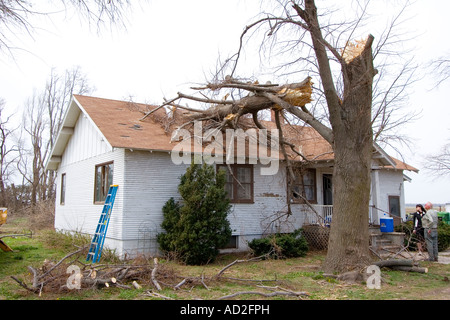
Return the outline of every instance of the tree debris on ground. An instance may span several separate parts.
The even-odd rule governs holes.
[[[87,248],[81,248],[68,254],[57,262],[46,260],[40,268],[28,266],[32,279],[28,281],[11,276],[20,286],[31,292],[40,296],[46,293],[53,294],[70,293],[74,288],[80,290],[87,290],[117,287],[115,288],[134,290],[142,290],[144,296],[167,300],[175,299],[160,292],[167,288],[176,291],[182,290],[189,291],[196,286],[203,287],[207,290],[211,290],[211,287],[228,281],[244,283],[254,285],[255,289],[230,293],[216,299],[230,299],[245,295],[256,295],[268,298],[278,296],[291,297],[301,299],[309,296],[308,292],[292,290],[281,286],[283,282],[275,279],[246,279],[226,276],[226,272],[237,264],[261,261],[270,258],[266,255],[245,259],[238,259],[225,266],[214,275],[210,276],[201,275],[196,277],[187,277],[177,274],[172,267],[165,263],[160,263],[157,258],[150,259],[141,257],[119,264],[97,264],[83,263]],[[413,260],[395,259],[375,262],[372,264],[382,268],[410,272],[428,273],[428,269],[419,267]],[[342,273],[338,275],[326,274],[322,275],[347,283],[354,284],[366,282],[370,274],[365,268]],[[262,285],[269,282],[275,286]]]
[[[428,273],[428,268],[425,268],[418,266],[418,262],[412,260],[402,259],[390,259],[386,260],[383,260],[371,263],[371,264],[380,268],[387,268],[393,270],[409,272]],[[325,277],[334,278],[339,281],[342,281],[350,284],[361,283],[365,283],[372,274],[372,273],[368,271],[369,265],[367,267],[342,273],[337,275],[331,274],[324,274]]]
[[[160,292],[165,288],[169,288],[175,291],[180,290],[190,290],[195,286],[202,286],[209,291],[212,283],[220,283],[224,281],[244,281],[248,283],[255,282],[257,287],[266,291],[242,291],[223,296],[218,299],[229,299],[242,295],[258,295],[266,297],[283,296],[300,297],[309,295],[305,292],[298,292],[277,286],[272,287],[261,285],[265,282],[277,283],[276,279],[271,280],[263,279],[240,279],[225,276],[225,271],[238,263],[253,262],[263,260],[267,256],[256,257],[245,260],[236,260],[223,268],[215,275],[207,277],[203,274],[198,277],[185,277],[178,275],[167,265],[159,263],[157,258],[150,259],[142,258],[135,259],[123,264],[90,264],[82,262],[87,248],[81,248],[76,251],[68,254],[56,263],[46,259],[40,268],[28,266],[32,279],[29,283],[14,276],[10,277],[28,291],[40,296],[45,293],[67,293],[74,289],[85,290],[117,287],[122,289],[139,290],[150,288],[145,291],[144,296],[158,298],[167,300],[172,298]]]

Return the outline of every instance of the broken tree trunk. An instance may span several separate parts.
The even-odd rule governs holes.
[[[373,63],[371,45],[374,37],[369,37],[360,55],[349,63],[344,65],[345,86],[343,101],[339,105],[337,111],[330,112],[330,118],[333,128],[334,140],[333,144],[334,158],[333,185],[333,217],[329,240],[327,256],[324,263],[325,270],[330,273],[334,271],[344,271],[355,267],[367,265],[371,261],[369,248],[367,244],[369,240],[369,208],[373,137],[371,112],[372,100],[372,81],[375,73]]]

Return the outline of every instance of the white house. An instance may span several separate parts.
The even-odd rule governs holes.
[[[180,176],[185,173],[187,164],[175,165],[171,154],[174,147],[168,123],[177,121],[177,115],[167,114],[163,108],[143,120],[143,111],[147,106],[121,101],[74,95],[68,109],[46,168],[56,171],[56,191],[55,229],[65,231],[74,231],[91,234],[95,231],[108,187],[113,183],[119,185],[106,239],[105,246],[115,250],[120,257],[133,256],[139,253],[156,254],[158,250],[156,235],[162,232],[162,207],[170,197],[179,198],[177,191]],[[229,178],[227,186],[232,204],[232,210],[229,216],[233,235],[228,246],[228,250],[247,250],[247,241],[270,232],[294,230],[306,223],[317,223],[318,219],[300,197],[293,196],[288,207],[287,169],[285,161],[281,161],[275,174],[267,175],[261,174],[261,168],[268,167],[258,162],[231,165],[234,175],[239,177],[239,186],[235,179]],[[307,127],[297,128],[290,126],[287,130],[297,130],[292,135],[303,154],[313,160],[302,169],[297,181],[293,182],[293,190],[304,195],[325,221],[332,213],[332,186],[333,156],[329,145],[313,130]],[[416,169],[388,156],[381,148],[374,146],[371,205],[368,211],[371,223],[378,224],[380,213],[388,212],[401,218],[405,215],[403,182],[409,179],[403,174],[405,170],[418,171]],[[293,162],[301,162],[293,157]]]

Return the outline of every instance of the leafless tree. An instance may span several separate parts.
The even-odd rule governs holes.
[[[37,92],[27,101],[23,116],[23,130],[21,139],[20,158],[18,164],[18,169],[24,178],[32,187],[32,192],[31,201],[33,205],[39,200],[43,200],[53,197],[54,189],[53,191],[54,177],[53,172],[45,172],[44,168],[60,127],[66,110],[70,101],[72,94],[88,94],[93,90],[88,84],[86,77],[82,74],[81,69],[77,67],[69,71],[65,71],[62,76],[53,70],[47,83],[44,90],[41,93]]]
[[[63,75],[58,75],[53,69],[50,78],[46,85],[43,104],[44,103],[47,113],[48,121],[48,143],[47,148],[49,152],[53,149],[54,143],[63,120],[64,115],[73,93],[82,94],[89,94],[94,90],[89,85],[86,76],[81,72],[81,68],[76,67],[71,70],[66,70]],[[53,198],[54,194],[54,188],[53,190],[55,176],[53,170],[45,173],[47,181],[43,181],[46,188],[47,196],[49,198]]]
[[[22,133],[25,135],[24,139],[29,138],[31,146],[29,148],[25,148],[25,141],[20,139],[23,143],[20,149],[20,159],[17,165],[19,171],[23,177],[31,186],[31,204],[35,205],[37,202],[40,189],[39,187],[43,177],[43,165],[47,152],[45,147],[44,134],[48,126],[48,122],[44,117],[45,115],[42,107],[42,98],[35,92],[32,97],[28,99],[23,115],[23,129]]]
[[[13,172],[13,166],[16,159],[15,153],[17,149],[12,138],[15,129],[10,128],[10,120],[11,116],[8,116],[5,120],[3,117],[3,108],[5,104],[4,100],[0,99],[0,206],[8,206],[8,196],[6,191],[10,176]]]
[[[431,155],[426,156],[426,160],[424,164],[425,169],[429,171],[433,175],[437,177],[446,177],[450,176],[450,143],[446,143],[437,154]]]
[[[438,86],[449,79],[450,77],[450,59],[449,59],[445,56],[443,56],[431,62],[429,68],[431,72],[431,74],[435,76],[436,78],[436,86]]]
[[[379,138],[389,124],[395,128],[402,120],[396,124],[390,119],[396,98],[403,95],[407,84],[411,82],[410,72],[413,68],[406,66],[397,76],[388,89],[374,93],[374,77],[381,71],[374,68],[374,58],[384,53],[399,16],[393,19],[390,28],[375,44],[373,35],[359,34],[357,29],[364,24],[369,2],[355,2],[356,19],[333,22],[335,10],[330,7],[323,8],[319,11],[314,0],[294,1],[281,1],[268,13],[264,13],[260,19],[248,25],[241,34],[239,51],[227,61],[228,66],[221,67],[216,78],[205,86],[193,88],[203,95],[197,96],[180,93],[174,99],[168,100],[160,107],[169,105],[184,109],[191,113],[191,120],[208,122],[207,127],[214,126],[219,129],[245,127],[252,118],[254,127],[264,129],[258,120],[261,111],[269,109],[274,111],[277,126],[280,131],[280,143],[283,152],[287,148],[305,158],[298,149],[284,141],[280,119],[294,119],[314,128],[332,147],[334,153],[333,192],[334,207],[328,252],[324,267],[327,272],[342,271],[369,263],[371,259],[369,249],[368,218],[372,156],[374,149],[374,137]],[[271,60],[278,59],[285,78],[301,76],[303,81],[282,85],[277,84],[242,81],[237,76],[241,56],[246,47],[248,37],[255,37],[258,32],[262,35],[261,50],[255,53],[263,57],[268,52]],[[180,104],[181,99],[193,100],[213,106],[206,109],[196,110]],[[216,98],[219,94],[223,96],[224,89],[229,91],[223,100]],[[248,93],[234,96],[235,92]],[[179,126],[185,128],[190,122]],[[377,84],[383,83],[377,79]]]
[[[441,149],[440,151],[434,154],[430,154],[425,157],[424,167],[433,175],[437,177],[448,176],[450,173],[450,142],[447,142]],[[450,79],[450,60],[444,56],[432,61],[429,66],[430,74],[434,75],[435,81],[435,87],[439,87]]]

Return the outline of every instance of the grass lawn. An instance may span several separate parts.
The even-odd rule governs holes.
[[[221,279],[214,278],[224,267],[237,259],[248,259],[250,256],[233,254],[222,255],[213,263],[203,266],[187,266],[176,262],[160,259],[159,264],[161,268],[157,278],[162,287],[158,294],[175,299],[192,300],[196,299],[213,300],[229,295],[241,292],[253,292],[270,293],[269,287],[278,287],[276,291],[285,290],[308,293],[306,295],[291,297],[279,295],[268,297],[255,294],[241,294],[229,299],[238,300],[257,299],[288,300],[450,300],[450,265],[427,262],[420,262],[420,267],[427,267],[429,271],[425,274],[381,269],[382,280],[381,289],[368,289],[364,283],[351,284],[324,277],[321,268],[326,253],[311,251],[305,257],[280,260],[267,260],[247,262],[236,264],[225,271]],[[155,288],[150,280],[140,281],[141,289],[124,289],[113,287],[92,288],[79,290],[49,291],[43,290],[40,296],[25,289],[10,277],[14,276],[30,286],[33,277],[27,266],[32,266],[37,269],[43,266],[45,260],[57,262],[69,253],[76,250],[75,244],[80,245],[88,243],[89,239],[58,234],[51,230],[41,230],[34,233],[32,238],[21,237],[2,239],[15,251],[11,252],[0,251],[0,300],[135,300],[162,299],[150,296],[148,292],[156,292]],[[21,225],[23,221],[17,219],[2,226],[0,236],[9,233],[22,233]],[[100,264],[133,263],[119,261],[106,252]],[[172,287],[186,278],[186,283],[177,290]],[[203,285],[188,279],[205,279]],[[84,256],[80,256],[79,261],[84,263]]]

